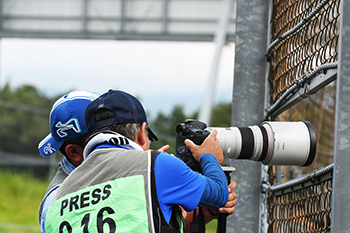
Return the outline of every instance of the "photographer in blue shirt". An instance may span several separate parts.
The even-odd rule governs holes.
[[[200,147],[187,140],[186,144],[202,167],[203,175],[191,170],[179,159],[163,152],[149,150],[150,142],[158,139],[148,126],[145,112],[140,102],[134,97],[127,93],[120,91],[109,91],[91,103],[86,110],[85,119],[90,136],[84,149],[84,162],[67,177],[58,190],[53,203],[48,210],[46,222],[46,231],[50,232],[67,229],[70,233],[83,228],[83,232],[102,232],[105,228],[112,232],[118,231],[131,232],[180,232],[184,229],[180,207],[189,212],[195,209],[199,203],[209,205],[215,208],[226,207],[220,211],[232,213],[235,205],[235,192],[229,192],[226,178],[219,164],[223,161],[222,151],[216,137],[215,129]]]

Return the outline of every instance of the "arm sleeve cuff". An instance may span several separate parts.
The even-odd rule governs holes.
[[[200,202],[204,204],[219,208],[225,206],[228,200],[229,193],[228,190],[228,185],[226,176],[218,162],[216,158],[211,154],[204,154],[200,157],[199,161],[203,174],[206,179],[206,185]]]

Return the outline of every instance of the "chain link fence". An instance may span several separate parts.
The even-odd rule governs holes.
[[[332,207],[331,207],[334,139],[336,92],[336,82],[331,82],[315,93],[307,93],[307,98],[290,107],[278,116],[279,121],[309,121],[314,125],[317,136],[317,151],[315,159],[311,166],[305,168],[287,167],[282,168],[285,183],[280,184],[274,184],[275,180],[273,166],[269,170],[269,181],[271,185],[268,201],[268,233],[287,232],[331,232]],[[270,85],[270,101],[272,105],[281,101],[287,95],[297,94],[302,95],[299,90],[308,91],[305,85],[312,79],[327,72],[328,67],[336,68],[338,58],[339,12],[340,0],[286,0],[274,0],[271,21],[271,43],[266,54],[270,65],[269,79]],[[315,73],[306,80],[305,76],[313,72]],[[300,177],[299,174],[307,174]]]
[[[315,171],[309,174],[282,184],[273,186],[271,189],[271,194],[268,201],[270,202],[268,210],[269,216],[269,222],[268,233],[274,233],[297,232],[329,232],[331,228],[331,202],[332,190],[333,164]]]
[[[287,89],[309,72],[324,64],[336,62],[338,53],[339,21],[339,10],[340,0],[286,0],[273,1],[273,9],[271,23],[271,34],[273,43],[269,46],[267,55],[270,63],[270,71],[269,75],[271,104],[276,102]]]

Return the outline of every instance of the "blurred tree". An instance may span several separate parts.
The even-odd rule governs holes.
[[[177,124],[185,121],[185,119],[190,118],[192,118],[185,115],[184,111],[182,106],[177,105],[173,107],[173,110],[168,114],[170,115],[164,115],[166,114],[160,112],[155,119],[151,124],[152,129],[155,132],[159,139],[157,142],[153,142],[151,146],[152,149],[158,149],[162,146],[167,144],[170,145],[169,153],[175,154],[176,127]]]
[[[211,123],[210,126],[217,127],[230,127],[231,125],[231,115],[232,103],[230,102],[228,103],[220,103],[214,106],[212,115],[211,119]]]
[[[38,154],[37,146],[41,139],[46,136],[49,131],[49,113],[53,103],[56,98],[51,99],[40,93],[35,87],[28,85],[24,85],[14,90],[11,89],[9,84],[6,84],[1,91],[0,96],[0,150],[5,152],[30,154],[31,153]]]
[[[167,116],[163,113],[159,113],[155,119],[151,124],[152,129],[155,132],[159,139],[159,141],[152,143],[151,148],[153,149],[157,149],[166,144],[170,145],[169,153],[175,154],[176,129],[177,124],[182,123],[187,119],[196,119],[198,115],[198,110],[191,115],[187,115],[185,114],[182,106],[177,105],[173,109]],[[221,103],[213,107],[212,123],[211,126],[220,127],[226,127],[230,126],[231,118],[231,109],[232,103]]]
[[[34,86],[24,85],[16,89],[12,89],[8,83],[0,91],[0,151],[13,153],[32,154],[38,154],[37,147],[39,142],[46,136],[49,131],[49,115],[52,104],[62,95],[50,98],[39,92]],[[182,106],[178,105],[173,107],[172,111],[167,114],[160,112],[150,124],[152,128],[156,133],[160,141],[152,143],[152,149],[157,149],[166,144],[170,145],[169,153],[175,154],[176,126],[178,123],[182,123],[187,119],[196,119],[198,115],[198,111],[189,115],[185,114]],[[220,103],[214,107],[211,126],[225,127],[230,126],[231,114],[231,103]]]

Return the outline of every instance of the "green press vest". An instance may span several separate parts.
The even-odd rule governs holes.
[[[182,222],[178,220],[181,213],[178,207],[174,206],[170,224],[167,224],[160,209],[156,191],[154,175],[154,161],[159,152],[155,151],[142,151],[126,150],[114,148],[107,148],[105,149],[99,149],[91,153],[83,163],[70,174],[68,178],[64,181],[58,190],[53,203],[48,210],[46,220],[46,233],[61,232],[73,233],[76,232],[95,232],[99,233],[106,232],[166,232],[173,233],[182,231]]]

